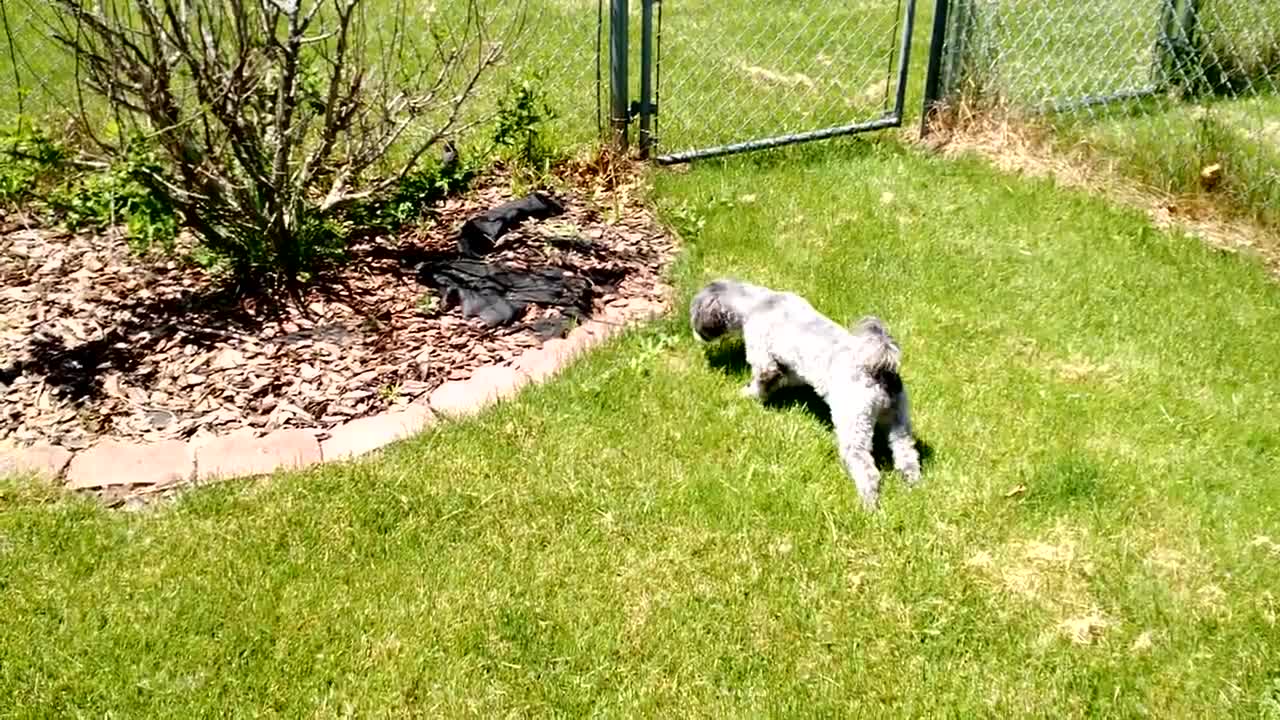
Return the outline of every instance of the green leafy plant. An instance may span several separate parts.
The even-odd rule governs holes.
[[[58,174],[64,167],[68,154],[64,146],[50,137],[47,133],[24,118],[19,118],[13,125],[0,129],[0,203],[11,204],[30,199],[40,183]]]
[[[421,217],[426,208],[438,200],[467,186],[480,169],[476,161],[459,157],[452,144],[447,144],[445,153],[452,153],[453,159],[439,164],[423,167],[408,174],[398,182],[386,196],[377,198],[352,208],[347,214],[348,219],[354,224],[372,228],[394,230]]]
[[[535,73],[509,85],[505,94],[499,101],[496,121],[493,133],[493,141],[505,150],[507,157],[524,170],[546,173],[554,154],[544,135],[544,124],[557,116],[546,97],[541,74]]]
[[[152,192],[144,178],[157,171],[158,163],[153,151],[144,141],[135,140],[120,161],[113,163],[102,171],[78,174],[70,178],[48,195],[48,201],[52,209],[59,213],[69,228],[102,228],[123,224],[127,240],[134,249],[141,252],[156,249],[172,251],[179,227],[179,217],[176,209],[164,194]]]
[[[394,402],[400,395],[401,389],[399,383],[388,383],[379,387],[378,394],[379,398],[384,402],[389,404]]]
[[[437,296],[430,292],[422,294],[417,303],[417,310],[420,314],[429,316],[437,312],[440,304]]]

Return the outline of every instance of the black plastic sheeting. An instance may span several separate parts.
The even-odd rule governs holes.
[[[549,245],[592,257],[587,264],[572,267],[550,266],[529,269],[485,260],[483,256],[493,251],[501,237],[526,220],[554,217],[564,212],[564,206],[545,192],[535,192],[523,198],[502,204],[467,220],[457,238],[458,256],[438,257],[417,266],[419,281],[435,290],[441,298],[441,311],[459,308],[463,316],[479,318],[488,327],[510,325],[522,319],[531,305],[554,309],[531,323],[530,327],[544,339],[563,335],[571,322],[581,320],[590,315],[593,300],[599,294],[612,293],[629,271],[626,267],[612,262],[606,250],[582,238],[559,236],[545,239]]]
[[[458,258],[424,265],[419,271],[420,281],[440,292],[443,299],[442,311],[460,306],[463,317],[478,317],[489,327],[509,324],[521,318],[530,304],[558,308],[564,317],[579,319],[589,315],[594,294],[590,279],[568,273],[565,269],[551,267],[528,270],[466,258]]]
[[[487,254],[493,250],[501,236],[528,218],[547,218],[556,216],[564,212],[563,206],[551,196],[542,192],[535,192],[523,198],[505,203],[469,219],[462,228],[457,240],[458,248],[463,255],[476,258]]]

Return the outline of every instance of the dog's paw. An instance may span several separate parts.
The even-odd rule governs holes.
[[[760,396],[760,388],[754,382],[743,387],[739,392],[741,397],[749,399],[758,399]]]
[[[859,492],[863,507],[867,512],[877,512],[879,504],[879,492],[878,491],[862,491]]]

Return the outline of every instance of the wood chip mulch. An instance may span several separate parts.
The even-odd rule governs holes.
[[[358,243],[340,272],[313,285],[299,302],[269,308],[219,295],[206,272],[185,262],[138,257],[116,231],[92,235],[39,226],[28,214],[9,213],[0,220],[0,442],[24,445],[47,441],[73,450],[86,447],[102,436],[152,440],[193,438],[249,428],[260,434],[283,428],[325,429],[413,402],[449,379],[465,379],[480,365],[504,362],[545,341],[548,311],[534,306],[514,325],[492,328],[442,305],[414,270],[423,259],[454,253],[456,232],[468,217],[513,198],[508,179],[497,173],[478,182],[468,194],[441,202],[422,223],[395,237],[379,237]],[[607,189],[583,187],[555,192],[566,211],[555,218],[528,221],[505,235],[486,260],[531,269],[553,265],[593,279],[596,311],[612,303],[641,298],[660,302],[667,291],[661,279],[675,252],[675,242],[652,218],[634,185]]]

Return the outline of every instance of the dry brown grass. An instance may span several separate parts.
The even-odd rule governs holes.
[[[1115,203],[1143,211],[1157,228],[1182,231],[1221,251],[1253,254],[1261,259],[1273,275],[1280,277],[1280,234],[1255,223],[1230,217],[1226,211],[1216,205],[1211,195],[1175,195],[1134,181],[1118,171],[1116,162],[1083,143],[1066,147],[1054,141],[1050,129],[1031,120],[1016,120],[1011,114],[959,107],[940,112],[929,136],[916,142],[946,157],[978,156],[1003,171],[1035,178],[1051,178],[1062,185],[1105,196]]]
[[[980,550],[966,561],[966,565],[990,582],[994,590],[1006,598],[1039,608],[1053,618],[1052,626],[1045,631],[1044,638],[1062,637],[1076,644],[1089,645],[1101,639],[1108,629],[1116,625],[1117,621],[1100,608],[1097,600],[1088,589],[1088,579],[1098,571],[1087,550],[1088,541],[1081,531],[1060,525],[1043,537],[1026,541],[1016,541],[988,550]]]

